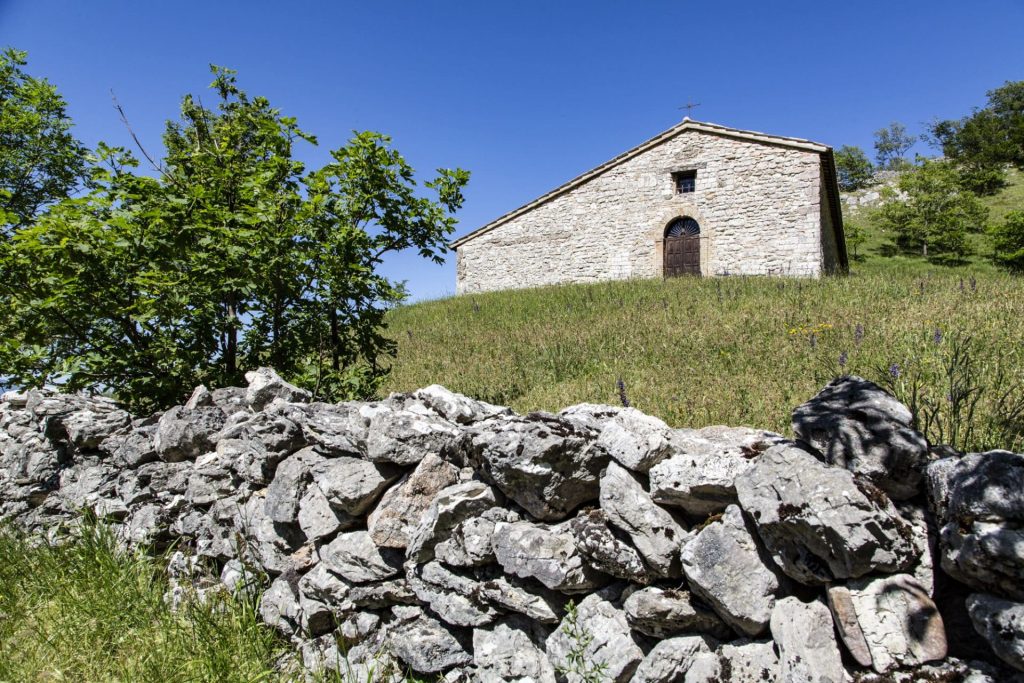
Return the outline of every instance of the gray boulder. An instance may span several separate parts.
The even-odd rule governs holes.
[[[312,447],[301,450],[288,457],[278,465],[275,475],[266,490],[266,508],[268,516],[277,523],[295,524],[299,513],[300,501],[308,484],[313,480],[314,467],[327,461]]]
[[[549,659],[556,669],[562,672],[569,683],[579,683],[585,680],[584,674],[593,673],[596,668],[603,667],[601,679],[618,683],[629,681],[644,657],[643,651],[633,638],[624,612],[598,593],[592,593],[582,600],[571,614],[567,614],[558,629],[549,636],[546,642],[546,649]],[[582,652],[582,662],[570,659],[571,654],[579,651],[579,646],[585,642]],[[579,671],[580,666],[585,667],[586,671]]]
[[[577,549],[595,569],[609,575],[643,585],[650,583],[654,577],[645,564],[638,550],[627,542],[617,537],[609,525],[607,517],[602,510],[596,509],[581,514],[571,520],[568,527],[575,539]]]
[[[391,549],[382,549],[375,546],[366,530],[340,533],[333,541],[320,549],[321,562],[332,572],[352,583],[360,584],[384,580],[400,573],[402,558],[400,553]]]
[[[518,613],[542,624],[554,624],[560,621],[563,610],[564,597],[554,592],[534,586],[526,587],[527,581],[520,581],[514,577],[498,576],[498,577],[480,582],[474,589],[474,596],[499,609]]]
[[[297,518],[298,524],[308,539],[312,541],[320,541],[331,536],[338,531],[356,526],[360,521],[359,517],[353,516],[334,508],[326,496],[316,483],[310,482],[306,487],[304,493],[299,501]]]
[[[856,580],[843,585],[831,585],[827,591],[828,601],[838,633],[852,656],[861,666],[870,667],[881,674],[893,669],[912,666],[943,659],[947,652],[946,636],[942,618],[935,603],[931,600],[925,587],[909,574],[897,574],[889,576]]]
[[[477,597],[476,589],[479,584],[473,579],[453,572],[435,561],[422,565],[408,564],[406,568],[406,578],[409,585],[420,601],[430,607],[431,611],[444,621],[455,626],[470,627],[482,626],[491,623],[497,618],[498,614],[488,603]]]
[[[469,425],[492,417],[512,415],[512,411],[508,408],[494,405],[467,397],[450,391],[442,386],[434,384],[413,392],[412,397],[418,400],[448,421],[463,425]]]
[[[99,450],[110,455],[113,461],[125,467],[132,469],[144,464],[158,460],[159,456],[154,448],[154,438],[158,419],[136,421],[131,428],[111,435],[104,439],[99,446]]]
[[[283,380],[273,369],[264,367],[257,370],[245,373],[245,378],[248,383],[245,396],[247,402],[253,411],[259,411],[276,399],[294,403],[301,402],[308,402],[312,396],[307,390],[301,389]]]
[[[753,519],[759,534],[775,560],[787,575],[806,584],[828,583],[837,579],[855,578],[873,571],[896,572],[908,567],[922,550],[916,546],[915,536],[910,524],[900,516],[886,495],[868,482],[856,479],[850,471],[826,465],[802,449],[782,445],[767,450],[752,468],[737,478],[736,485],[741,506]]]
[[[368,584],[351,586],[347,597],[353,604],[361,608],[376,609],[388,608],[397,605],[418,605],[418,600],[404,577]]]
[[[436,544],[447,537],[453,528],[466,519],[480,514],[498,503],[498,498],[491,487],[479,481],[467,481],[447,487],[438,492],[411,535],[407,548],[407,558],[419,562],[425,562],[434,558],[434,548]]]
[[[517,617],[509,617],[490,626],[473,629],[473,661],[475,668],[475,680],[516,683],[556,683],[555,670],[542,650],[535,644],[531,635],[532,625],[528,620]]]
[[[342,455],[364,458],[369,417],[362,414],[366,404],[354,403],[333,404],[316,402],[306,404],[275,402],[267,406],[262,412],[268,416],[284,418],[299,426],[304,444],[317,446],[325,455]]]
[[[419,411],[408,409],[379,411],[370,418],[366,442],[367,459],[376,462],[388,462],[404,466],[416,465],[427,453],[449,460],[459,460],[456,454],[462,431],[455,425],[423,407]]]
[[[731,683],[762,683],[779,681],[781,683],[787,681],[780,674],[780,663],[772,642],[747,641],[740,640],[721,645],[717,651],[719,668],[722,678],[710,679],[716,682],[722,680]],[[689,671],[685,683],[690,683]]]
[[[566,525],[547,527],[523,521],[514,523],[497,523],[492,543],[497,561],[506,572],[522,578],[534,578],[550,589],[568,593],[588,592],[607,582],[607,578],[591,568],[577,550],[573,536]]]
[[[458,482],[458,469],[435,454],[427,453],[413,471],[385,493],[376,507],[367,518],[368,530],[375,543],[380,547],[407,548],[411,536],[436,495],[442,490]]]
[[[214,450],[214,437],[222,428],[226,419],[225,413],[215,406],[201,407],[190,410],[182,406],[177,406],[168,410],[160,417],[154,436],[154,450],[164,462],[175,462],[193,460],[200,455]]]
[[[697,635],[690,635],[664,639],[657,643],[644,658],[635,673],[631,683],[673,683],[683,680],[687,673],[692,669],[699,654],[711,654],[716,646],[715,641],[707,636]]]
[[[608,462],[608,455],[601,449],[594,447],[595,432],[572,420],[546,413],[533,413],[526,416],[515,416],[484,421],[470,428],[470,458],[475,468],[507,496],[541,521],[558,521],[566,518],[577,506],[597,499],[599,474]]]
[[[598,437],[597,444],[622,466],[635,471],[646,473],[653,466],[674,452],[669,440],[670,430],[666,423],[655,417],[647,415],[633,408],[626,408],[606,422]]]
[[[755,531],[736,505],[727,508],[721,519],[706,525],[684,548],[681,555],[682,566],[691,590],[708,602],[723,619],[740,633],[750,636],[756,636],[764,632],[768,626],[776,599],[783,591],[783,584],[776,566],[760,544]]]
[[[118,409],[112,401],[97,398],[90,399],[87,407],[51,417],[47,425],[47,435],[56,440],[72,444],[79,450],[95,450],[108,438],[123,431],[131,425],[131,416],[125,411]]]
[[[712,425],[698,430],[680,429],[671,432],[672,456],[654,465],[649,472],[651,496],[655,502],[681,508],[691,515],[706,516],[723,511],[727,506],[737,502],[735,478],[751,467],[759,455],[772,446],[787,442],[785,438],[772,432],[742,427],[735,428]]]
[[[939,529],[939,542],[942,568],[953,577],[977,590],[988,592],[1018,600],[1024,600],[1024,454],[1016,454],[1005,451],[992,451],[936,461],[927,470],[929,496]]]
[[[360,459],[342,456],[319,462],[312,470],[313,479],[333,507],[350,515],[361,515],[371,507],[385,489],[401,475],[402,471],[393,465],[373,463]]]
[[[476,567],[496,563],[491,541],[495,526],[499,522],[513,523],[520,520],[520,516],[512,510],[498,507],[487,509],[481,514],[462,521],[453,528],[448,538],[437,544],[434,548],[435,557],[440,561],[450,566],[459,567]]]
[[[858,475],[868,479],[895,500],[907,499],[919,493],[924,468],[928,458],[928,444],[925,438],[912,427],[913,417],[909,409],[876,384],[857,376],[844,376],[831,381],[812,399],[795,409],[792,419],[792,427],[797,437],[814,447],[827,463],[846,468]]]
[[[301,616],[298,593],[288,580],[279,576],[263,594],[260,600],[259,612],[265,623],[286,635],[291,635],[298,629]]]
[[[610,523],[628,535],[653,574],[658,577],[671,578],[680,576],[679,550],[689,537],[688,532],[674,519],[670,513],[653,502],[641,483],[627,470],[615,462],[610,462],[600,480],[600,506]]]
[[[786,597],[777,601],[771,617],[771,634],[779,652],[781,680],[791,683],[843,683],[847,678],[842,664],[840,651],[835,638],[832,617],[827,606],[821,600],[803,604],[797,597]]]
[[[1024,604],[1007,600],[989,594],[973,594],[968,597],[967,606],[973,624],[978,633],[987,640],[995,654],[1006,663],[1020,671],[1024,671]]]
[[[423,674],[439,673],[455,667],[469,664],[472,660],[472,656],[467,649],[453,633],[436,619],[415,608],[405,608],[416,615],[414,618],[402,621],[391,627],[388,642],[391,653],[407,665],[412,671]]]
[[[686,633],[700,633],[720,638],[729,638],[732,634],[731,629],[720,619],[714,611],[697,600],[687,590],[673,590],[650,586],[631,592],[625,600],[623,606],[628,622],[633,629],[647,635],[660,639]]]

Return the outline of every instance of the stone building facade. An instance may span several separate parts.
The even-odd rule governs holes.
[[[816,276],[847,270],[847,259],[832,148],[812,141],[764,134],[685,119],[680,124],[452,243],[457,252],[457,293],[463,293],[566,283],[687,274],[709,276],[730,274]]]

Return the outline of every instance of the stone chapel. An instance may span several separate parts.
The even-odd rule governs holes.
[[[457,254],[457,293],[630,278],[736,275],[783,275],[815,277],[848,269],[833,150],[829,146],[807,140],[736,129],[686,118],[681,123],[451,243]]]

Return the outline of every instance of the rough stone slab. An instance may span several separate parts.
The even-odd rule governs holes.
[[[457,666],[469,664],[473,659],[465,647],[441,622],[425,614],[420,610],[418,615],[413,619],[401,622],[391,628],[388,641],[391,652],[415,672],[423,674],[439,673]]]
[[[685,633],[701,633],[720,638],[728,638],[732,636],[732,631],[717,615],[711,608],[694,599],[690,592],[650,586],[631,592],[625,600],[623,606],[628,622],[633,629],[642,633],[659,639],[668,638]]]
[[[616,607],[598,593],[591,593],[575,607],[575,623],[569,614],[563,620],[558,629],[549,636],[546,642],[546,649],[549,659],[556,668],[564,670],[570,667],[569,654],[578,647],[581,637],[587,633],[593,637],[583,650],[583,658],[589,667],[605,666],[602,679],[622,683],[628,682],[644,657],[644,653],[633,639],[624,611]],[[568,673],[565,678],[571,683],[578,683],[583,680],[579,673]]]
[[[409,410],[385,410],[377,413],[370,418],[366,442],[367,459],[376,462],[388,462],[403,466],[414,466],[427,454],[432,454],[447,460],[459,460],[456,454],[462,431],[454,424],[437,416],[432,412],[416,412]]]
[[[626,408],[618,413],[606,423],[599,435],[597,445],[604,450],[623,467],[634,471],[646,473],[653,466],[674,452],[669,439],[670,429],[665,422],[655,417],[647,415],[633,408]]]
[[[741,640],[721,645],[718,650],[719,668],[722,680],[731,683],[764,683],[770,681],[786,681],[781,675],[781,667],[772,642],[748,641]]]
[[[679,550],[689,538],[689,534],[682,525],[675,520],[670,513],[653,502],[641,483],[629,472],[615,462],[610,462],[600,480],[600,506],[610,523],[628,534],[647,566],[655,576],[669,578],[681,576]]]
[[[372,463],[364,460],[345,456],[341,456],[320,462],[313,470],[313,479],[334,507],[350,515],[360,515],[367,511],[387,487],[402,474],[401,470],[393,465]]]
[[[499,576],[493,579],[482,581],[474,588],[474,595],[497,608],[522,614],[541,624],[555,624],[561,620],[565,598],[557,593],[533,586],[528,589],[517,579],[504,576]]]
[[[650,583],[654,577],[647,567],[637,549],[627,542],[618,538],[610,526],[606,515],[599,508],[591,511],[582,513],[569,522],[569,529],[575,538],[577,549],[589,562],[598,571],[642,585]]]
[[[410,537],[406,554],[409,559],[419,562],[426,562],[434,558],[434,546],[446,537],[456,525],[469,518],[480,514],[498,504],[498,497],[491,487],[479,481],[468,481],[453,485],[439,491]]]
[[[635,672],[632,683],[672,683],[682,680],[693,667],[697,655],[704,652],[714,658],[717,671],[717,658],[712,653],[717,644],[713,639],[702,635],[690,635],[664,639],[658,642],[645,657]]]
[[[884,673],[896,667],[916,666],[930,661],[941,660],[946,656],[947,646],[942,617],[927,591],[914,577],[906,574],[896,574],[890,576],[856,580],[844,585],[831,585],[827,591],[828,600],[838,632],[854,659],[863,666],[870,666],[879,673]]]
[[[762,539],[777,563],[787,575],[805,584],[829,583],[837,579],[855,578],[873,571],[897,572],[911,565],[920,552],[912,526],[901,517],[886,495],[868,482],[858,480],[847,470],[827,465],[799,448],[784,445],[773,447],[763,453],[752,468],[737,478],[736,485],[741,506],[752,518]]]
[[[751,636],[761,635],[768,626],[776,599],[784,590],[777,567],[760,544],[754,529],[744,517],[738,506],[728,507],[720,519],[708,524],[685,546],[681,554],[682,566],[691,590],[708,602],[723,619],[739,632]]]
[[[297,630],[301,614],[299,603],[299,596],[286,578],[278,577],[262,595],[259,610],[264,623],[289,636]]]
[[[321,560],[328,569],[350,582],[359,584],[380,581],[398,575],[401,570],[401,554],[389,549],[381,549],[375,546],[366,530],[340,533],[332,542],[320,549]]]
[[[339,404],[331,404],[320,402],[306,404],[273,402],[264,409],[264,413],[271,416],[284,418],[299,426],[304,444],[317,446],[325,455],[361,457],[365,457],[368,419],[362,415],[362,404],[356,402]]]
[[[786,597],[777,601],[771,617],[771,634],[779,652],[781,679],[790,683],[842,683],[847,677],[843,667],[839,648],[835,638],[832,617],[827,606],[821,601],[805,603],[794,597]]]
[[[476,680],[515,683],[556,683],[555,670],[542,650],[533,642],[530,633],[532,629],[530,622],[525,619],[513,617],[504,619],[489,627],[473,629],[473,652]]]
[[[315,483],[310,482],[307,486],[303,495],[299,502],[297,519],[299,526],[310,541],[320,541],[329,537],[338,531],[356,526],[360,519],[332,507],[329,500]]]
[[[788,442],[782,436],[771,432],[742,427],[711,426],[697,430],[679,429],[671,432],[672,456],[656,464],[649,472],[652,499],[656,502],[681,508],[691,515],[707,516],[721,512],[729,505],[738,502],[734,479],[752,466],[755,460],[769,447]]]
[[[437,544],[434,549],[435,557],[440,561],[450,566],[461,567],[475,567],[496,563],[491,541],[496,523],[501,522],[513,523],[520,520],[520,516],[515,511],[498,507],[484,511],[481,515],[469,518],[458,524],[453,528],[448,538]]]
[[[254,411],[258,411],[277,398],[287,402],[308,402],[312,396],[307,390],[301,389],[285,381],[271,368],[262,367],[257,370],[245,373],[245,378],[248,383],[245,396],[247,402]]]
[[[992,451],[985,453],[969,454],[961,458],[947,458],[932,463],[927,470],[929,497],[938,524],[942,568],[953,577],[977,590],[1024,601],[1024,454],[1016,454],[1005,451]]]
[[[297,523],[301,499],[308,483],[313,480],[315,466],[327,462],[314,448],[305,448],[288,457],[279,464],[272,480],[266,490],[266,508],[268,516],[276,522],[291,524]]]
[[[429,606],[432,612],[444,621],[455,626],[468,627],[477,627],[492,623],[497,617],[499,613],[484,601],[477,597],[476,589],[478,584],[474,579],[457,574],[435,561],[418,566],[411,563],[406,567],[406,578],[409,585],[421,602]]]
[[[427,453],[413,471],[385,493],[376,507],[367,518],[368,530],[375,543],[381,547],[406,548],[412,535],[437,493],[458,482],[458,469],[435,454]]]
[[[216,407],[202,407],[190,410],[179,405],[168,410],[160,417],[154,436],[154,450],[164,462],[177,462],[194,459],[203,454],[214,450],[215,444],[213,438],[222,428],[226,419],[225,413]]]
[[[435,384],[415,391],[412,396],[449,421],[463,425],[468,425],[494,417],[511,415],[512,411],[508,407],[497,406],[452,392],[440,385]]]
[[[972,621],[977,632],[988,641],[994,653],[1005,662],[1019,671],[1024,671],[1024,604],[1003,599],[996,596],[984,594],[973,594],[968,597],[967,606]]]
[[[912,427],[913,417],[909,409],[876,384],[857,376],[849,375],[832,380],[812,399],[795,409],[792,419],[792,426],[795,434],[818,451],[829,464],[844,467],[875,484],[895,500],[911,498],[919,492],[924,468],[927,463],[929,446],[926,439]]]
[[[605,577],[588,566],[576,548],[574,537],[565,525],[547,527],[523,521],[510,524],[500,522],[496,525],[492,543],[497,560],[506,572],[522,578],[534,578],[550,589],[568,593],[587,592],[607,582]]]

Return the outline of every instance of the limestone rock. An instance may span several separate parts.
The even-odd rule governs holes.
[[[176,462],[194,459],[200,455],[214,450],[213,436],[218,433],[225,423],[226,416],[219,408],[212,406],[188,410],[180,405],[167,410],[160,418],[154,436],[154,448],[160,458],[166,462]]]
[[[771,642],[747,641],[736,641],[720,646],[718,650],[719,668],[721,680],[731,683],[763,683],[776,680],[781,683],[787,681],[781,675],[779,659]],[[691,681],[688,674],[686,681]]]
[[[267,406],[262,412],[268,416],[284,418],[299,426],[304,444],[316,446],[324,455],[337,456],[364,457],[369,418],[363,416],[362,410],[366,405],[357,403],[330,404],[321,402],[315,402],[306,404],[275,402]]]
[[[723,511],[727,506],[737,502],[735,479],[752,466],[755,461],[768,447],[787,442],[782,436],[771,432],[742,427],[736,428],[713,426],[697,430],[679,429],[671,433],[673,455],[655,465],[649,472],[651,496],[655,502],[678,507],[693,515],[706,516]]]
[[[560,622],[565,598],[556,593],[537,587],[524,587],[525,582],[511,577],[500,576],[478,583],[474,589],[474,595],[484,601],[500,609],[522,614],[537,622],[544,624],[554,624]]]
[[[414,391],[412,396],[449,421],[463,425],[469,425],[492,417],[512,415],[512,411],[508,408],[494,405],[467,397],[450,391],[444,387],[436,384]]]
[[[333,507],[350,515],[360,515],[369,509],[388,485],[400,476],[401,470],[392,465],[372,463],[365,460],[344,456],[329,459],[317,464],[313,470],[313,479],[330,502]]]
[[[910,498],[919,492],[924,468],[928,457],[928,443],[922,435],[912,428],[913,417],[909,409],[876,384],[857,376],[844,376],[831,381],[817,395],[794,411],[791,425],[797,437],[814,447],[828,463],[843,467],[869,480],[895,500]]]
[[[577,549],[595,569],[609,575],[643,585],[650,583],[653,579],[652,573],[648,570],[639,552],[627,542],[618,538],[610,527],[605,513],[599,509],[581,514],[570,521],[569,528],[575,539]]]
[[[658,642],[645,657],[635,672],[632,683],[672,683],[683,680],[689,670],[693,668],[697,654],[704,653],[711,655],[716,645],[714,640],[702,635],[689,635],[665,639]],[[717,657],[712,656],[715,660],[717,670]]]
[[[510,524],[497,523],[492,541],[496,559],[506,572],[522,578],[534,578],[550,589],[568,593],[589,591],[605,583],[604,577],[588,566],[577,550],[573,536],[564,525],[547,527],[523,521]]]
[[[1020,671],[1024,671],[1024,604],[1003,599],[992,595],[982,594],[972,594],[967,601],[968,610],[975,628],[988,642],[997,656],[1011,666]]]
[[[633,639],[624,611],[616,607],[598,593],[591,593],[576,606],[574,615],[567,615],[557,630],[549,636],[546,642],[546,651],[551,662],[558,669],[570,669],[569,654],[577,648],[582,636],[588,633],[592,638],[582,653],[584,662],[590,667],[604,665],[603,680],[624,683],[630,679],[644,657],[644,653]],[[578,672],[570,672],[565,675],[569,683],[580,683],[583,679]]]
[[[771,617],[771,633],[779,652],[781,680],[791,683],[844,683],[846,673],[842,664],[840,651],[835,639],[832,617],[827,606],[820,601],[804,603],[795,597],[786,597],[777,601]]]
[[[288,457],[277,467],[275,475],[267,489],[266,498],[267,515],[276,522],[292,524],[296,523],[301,499],[308,483],[312,480],[315,466],[327,461],[313,448],[305,448]]]
[[[482,474],[507,496],[541,521],[558,521],[566,518],[577,506],[597,499],[599,474],[608,462],[608,456],[601,449],[592,447],[597,434],[572,420],[545,413],[533,413],[526,416],[515,416],[481,422],[469,429],[471,460]]]
[[[283,577],[278,577],[264,593],[260,601],[259,611],[264,622],[270,626],[287,635],[291,635],[298,627],[300,617],[299,596],[288,580]]]
[[[276,399],[281,399],[286,402],[308,402],[312,396],[307,390],[301,389],[283,380],[273,369],[264,367],[257,370],[245,373],[245,378],[248,383],[245,397],[247,402],[254,411],[258,411]]]
[[[460,575],[446,568],[435,560],[419,566],[410,563],[406,571],[407,582],[421,602],[429,606],[432,612],[448,623],[457,626],[472,627],[485,625],[494,621],[498,614],[491,606],[477,597],[476,592],[477,582],[471,578]]]
[[[330,502],[317,484],[310,482],[298,504],[298,513],[297,518],[299,526],[310,541],[319,541],[329,537],[339,530],[350,528],[358,524],[359,519],[331,506]]]
[[[533,642],[530,635],[531,625],[527,619],[512,617],[501,620],[489,627],[476,628],[473,632],[473,661],[476,668],[476,680],[515,683],[556,683],[555,671],[542,650]]]
[[[435,545],[447,536],[452,529],[461,522],[481,513],[497,504],[498,498],[492,488],[481,482],[475,481],[467,481],[447,487],[438,493],[410,537],[407,549],[407,557],[418,562],[426,562],[433,558]]]
[[[783,571],[796,580],[810,584],[831,582],[836,579],[855,578],[872,571],[895,572],[908,567],[919,553],[912,528],[899,514],[885,494],[869,483],[857,480],[848,470],[828,466],[801,449],[789,446],[776,446],[763,453],[752,468],[737,478],[736,484],[741,506],[753,518],[759,534]]]
[[[491,542],[496,523],[501,522],[513,523],[521,519],[515,511],[497,507],[486,510],[481,514],[462,521],[453,528],[448,538],[437,544],[434,549],[435,557],[440,561],[450,566],[461,567],[475,567],[495,563],[496,561]]]
[[[662,420],[645,414],[633,408],[626,408],[609,420],[599,434],[597,445],[602,448],[617,462],[628,469],[645,473],[653,466],[673,453],[669,438],[670,429]]]
[[[623,531],[628,535],[653,574],[659,577],[671,578],[680,576],[679,551],[689,536],[686,530],[674,519],[670,513],[653,502],[641,483],[624,468],[611,461],[600,479],[600,505],[609,522]]]
[[[668,590],[652,586],[634,591],[625,599],[623,606],[628,622],[633,629],[650,636],[661,639],[685,633],[701,633],[720,638],[729,638],[732,634],[731,630],[710,608],[693,598],[690,592],[683,590]]]
[[[158,460],[159,456],[154,448],[154,438],[158,420],[145,420],[133,423],[132,429],[113,434],[104,439],[99,446],[100,450],[110,455],[115,462],[132,469],[144,464]]]
[[[91,399],[87,407],[50,418],[47,428],[48,435],[60,441],[66,440],[80,450],[95,450],[108,438],[120,432],[131,425],[131,416],[125,411],[116,408],[116,404],[102,399]]]
[[[782,582],[775,564],[760,545],[756,533],[736,505],[727,508],[721,519],[708,524],[685,546],[681,554],[682,566],[691,590],[708,602],[723,619],[740,633],[753,636],[763,633],[769,623],[776,599],[782,592]]]
[[[380,609],[398,605],[413,605],[418,604],[417,598],[408,584],[404,577],[368,584],[351,586],[348,596],[352,603],[361,608]]]
[[[339,615],[354,608],[354,604],[347,598],[352,585],[329,570],[325,563],[319,563],[298,581],[298,590],[301,595],[309,599],[321,602],[332,606]]]
[[[401,622],[391,628],[389,642],[390,651],[413,671],[423,674],[439,673],[457,666],[466,665],[472,661],[472,657],[462,643],[440,622],[420,611],[414,619]]]
[[[376,462],[388,462],[404,466],[416,465],[427,454],[433,454],[447,460],[456,459],[454,453],[462,432],[458,427],[428,411],[416,412],[409,410],[383,410],[370,417],[366,445],[367,459]]]
[[[946,638],[942,618],[927,591],[914,577],[906,574],[896,574],[890,576],[854,580],[845,585],[834,585],[827,588],[828,601],[838,631],[847,648],[861,666],[870,666],[879,673],[884,673],[895,667],[913,666],[945,658],[947,650]]]
[[[992,451],[936,461],[927,470],[929,496],[939,529],[939,540],[942,568],[953,577],[975,589],[1024,601],[1024,454],[1016,454],[1005,451]]]
[[[381,549],[374,545],[366,530],[340,533],[332,542],[320,549],[321,560],[328,569],[352,583],[358,584],[384,580],[400,573],[401,567],[401,554],[389,549]]]
[[[458,482],[458,469],[435,454],[425,454],[415,470],[384,494],[377,506],[368,516],[367,523],[370,534],[376,544],[381,547],[400,548],[407,547],[411,536],[436,495],[443,489]]]

